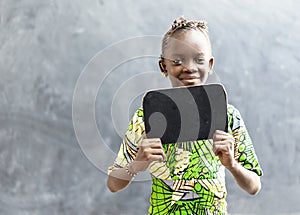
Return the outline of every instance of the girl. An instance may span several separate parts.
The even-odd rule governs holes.
[[[262,171],[259,164],[251,141],[239,111],[230,104],[227,109],[229,132],[214,131],[213,139],[161,145],[160,138],[146,139],[142,109],[138,109],[131,120],[114,164],[109,169],[107,185],[112,192],[116,192],[126,188],[137,173],[144,171],[149,167],[153,183],[148,214],[198,214],[227,214],[226,203],[225,168],[227,168],[241,188],[252,195],[258,193],[261,187],[260,178]],[[176,19],[171,27],[164,36],[162,43],[162,54],[159,64],[162,74],[169,78],[173,87],[203,85],[211,73],[214,63],[210,41],[207,31],[207,24],[203,21],[189,21],[181,17]]]

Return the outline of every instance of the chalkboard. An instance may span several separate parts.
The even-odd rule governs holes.
[[[206,85],[155,90],[147,92],[143,99],[143,106],[146,134],[147,138],[161,138],[162,143],[172,143],[212,138],[212,136],[215,130],[220,130],[227,131],[227,99],[225,90],[222,84],[211,84],[210,85]]]

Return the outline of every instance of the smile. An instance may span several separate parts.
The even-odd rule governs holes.
[[[191,80],[200,79],[200,77],[192,76],[187,76],[185,77],[179,77],[179,80]]]

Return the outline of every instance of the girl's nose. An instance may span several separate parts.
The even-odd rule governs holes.
[[[183,71],[193,73],[197,71],[197,66],[192,62],[188,62],[182,66],[184,67]]]

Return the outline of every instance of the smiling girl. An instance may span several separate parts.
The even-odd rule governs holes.
[[[259,192],[261,188],[260,178],[262,171],[257,159],[252,142],[239,111],[229,104],[227,109],[228,123],[228,132],[220,131],[215,131],[212,139],[162,145],[161,140],[157,138],[146,139],[142,108],[138,109],[131,120],[114,164],[110,167],[107,185],[112,192],[117,192],[127,187],[135,175],[149,168],[152,178],[152,190],[148,214],[195,214],[199,215],[204,214],[227,214],[226,199],[227,192],[225,185],[225,167],[231,173],[240,187],[248,193],[253,195]],[[203,21],[189,21],[181,17],[174,21],[171,27],[164,36],[162,43],[162,54],[159,63],[162,74],[169,79],[173,87],[204,85],[212,71],[214,60],[212,53],[210,40],[207,31],[207,24]]]

